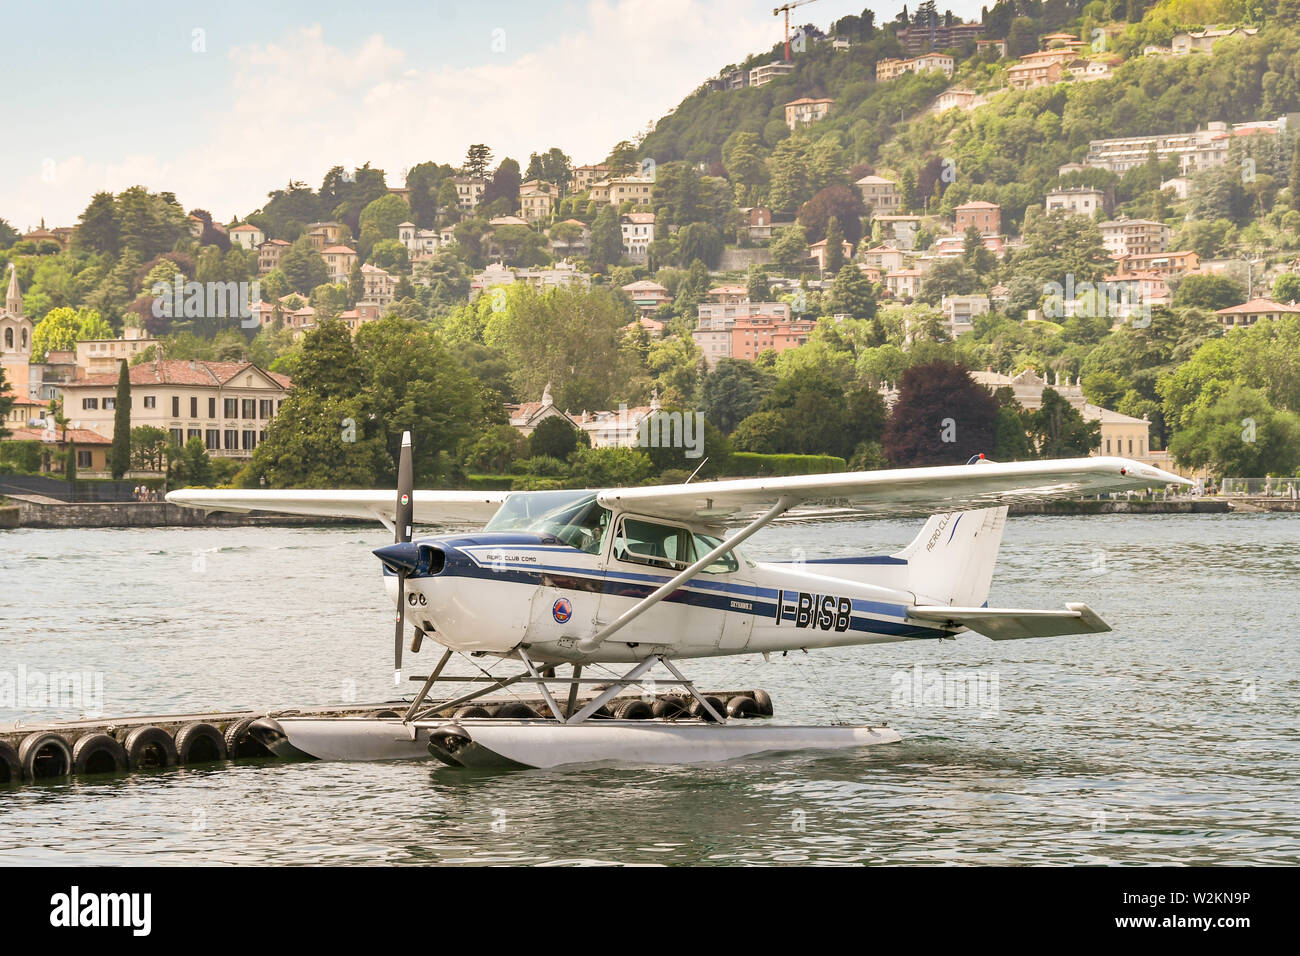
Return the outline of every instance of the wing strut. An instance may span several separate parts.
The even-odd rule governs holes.
[[[577,647],[584,653],[591,653],[612,635],[671,594],[720,557],[733,551],[739,544],[797,504],[801,500],[794,496],[782,495],[773,507],[740,530],[626,611],[614,621],[591,637],[578,642]]]

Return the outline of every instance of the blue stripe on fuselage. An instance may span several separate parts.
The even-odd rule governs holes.
[[[463,552],[456,561],[450,553],[440,577],[461,577],[536,585],[547,583],[560,589],[580,590],[635,599],[643,598],[671,579],[667,576],[632,572],[548,565],[482,565]],[[755,616],[771,620],[775,617],[778,589],[694,579],[664,599],[669,602]],[[864,616],[851,616],[849,630],[909,637],[941,637],[947,632],[932,628],[906,624],[899,620],[885,620]],[[863,615],[876,614],[897,619],[905,618],[906,608],[902,605],[851,598],[852,610]],[[745,599],[752,607],[748,610],[732,606],[732,595]],[[795,618],[795,610],[787,604],[782,620]],[[572,553],[569,548],[550,549]],[[799,592],[786,590],[786,595]]]

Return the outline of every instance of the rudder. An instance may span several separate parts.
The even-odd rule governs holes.
[[[1007,506],[979,510],[951,512],[932,515],[916,538],[893,557],[908,560],[907,587],[917,596],[917,604],[980,607],[986,603],[1006,521]]]

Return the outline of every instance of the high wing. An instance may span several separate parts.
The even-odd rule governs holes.
[[[744,519],[783,498],[795,507],[811,504],[847,509],[836,513],[885,513],[896,515],[976,509],[1035,499],[1131,491],[1174,484],[1191,485],[1189,480],[1148,465],[1117,457],[1091,457],[1085,458],[929,467],[797,476],[714,481],[674,485],[602,490],[597,500],[608,508],[684,521],[709,520],[720,522]],[[799,518],[798,511],[786,513]]]
[[[192,507],[235,512],[264,511],[301,515],[361,518],[380,521],[391,529],[396,511],[396,493],[395,489],[377,490],[274,490],[186,489],[171,492],[166,496],[169,502]],[[454,524],[471,523],[480,527],[492,517],[508,495],[508,491],[457,491],[415,490],[413,494],[414,520],[422,524]]]

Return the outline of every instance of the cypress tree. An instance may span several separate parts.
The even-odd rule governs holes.
[[[119,481],[130,468],[130,415],[131,395],[128,364],[125,360],[121,362],[116,394],[113,437],[110,458],[110,466],[112,477]]]
[[[1293,209],[1300,210],[1300,139],[1298,139],[1293,151],[1289,181],[1290,201]]]

